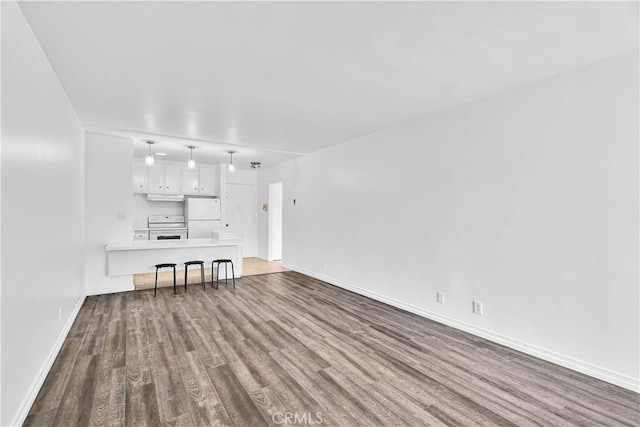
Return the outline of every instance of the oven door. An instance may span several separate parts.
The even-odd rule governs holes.
[[[187,234],[186,230],[149,230],[149,240],[178,240],[187,238]]]

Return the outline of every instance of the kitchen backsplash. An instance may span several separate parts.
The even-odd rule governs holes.
[[[150,215],[184,215],[184,202],[175,202],[147,201],[147,194],[134,194],[133,207],[133,225],[135,229],[140,228],[147,228],[147,220]]]

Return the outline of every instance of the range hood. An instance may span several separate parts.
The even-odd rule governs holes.
[[[184,201],[184,195],[182,194],[158,194],[148,193],[147,196],[147,200],[152,201],[175,201],[179,202]]]

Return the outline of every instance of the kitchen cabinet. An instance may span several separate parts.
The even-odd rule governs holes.
[[[165,193],[180,193],[182,189],[182,166],[178,165],[170,164],[165,164]]]
[[[133,166],[133,193],[147,193],[147,167],[145,164],[144,160],[140,160],[136,159]]]
[[[145,229],[138,229],[134,230],[134,235],[133,239],[136,240],[149,240],[149,231]]]
[[[199,194],[204,195],[217,195],[217,168],[211,167],[201,166],[199,173]]]
[[[210,196],[217,195],[216,185],[217,179],[217,168],[209,166],[196,167],[195,169],[189,169],[185,165],[182,168],[182,193],[189,194],[205,195]]]
[[[148,168],[148,184],[147,188],[149,193],[169,193],[174,194],[181,193],[182,187],[182,168],[180,165],[168,164],[161,164],[157,163],[153,166]]]
[[[214,166],[201,166],[194,169],[190,169],[185,165],[181,163],[168,163],[156,162],[155,166],[149,167],[146,166],[143,159],[135,159],[133,170],[133,193],[172,194],[201,195],[208,196],[219,196],[218,179],[219,169]]]
[[[148,167],[148,193],[160,193],[164,192],[164,165],[156,163],[153,167]]]
[[[199,178],[200,168],[190,169],[187,166],[183,167],[182,192],[185,194],[199,194]]]

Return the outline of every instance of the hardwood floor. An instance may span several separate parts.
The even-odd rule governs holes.
[[[287,268],[283,267],[281,261],[268,261],[258,258],[243,258],[243,275],[247,276],[289,271]]]
[[[640,395],[540,360],[471,335],[326,284],[292,271],[259,276],[247,276],[237,281],[237,287],[215,289],[192,286],[174,296],[170,288],[159,289],[157,299],[150,290],[88,297],[26,420],[26,426],[145,425],[220,426],[299,425],[352,426],[449,425],[639,426]]]

